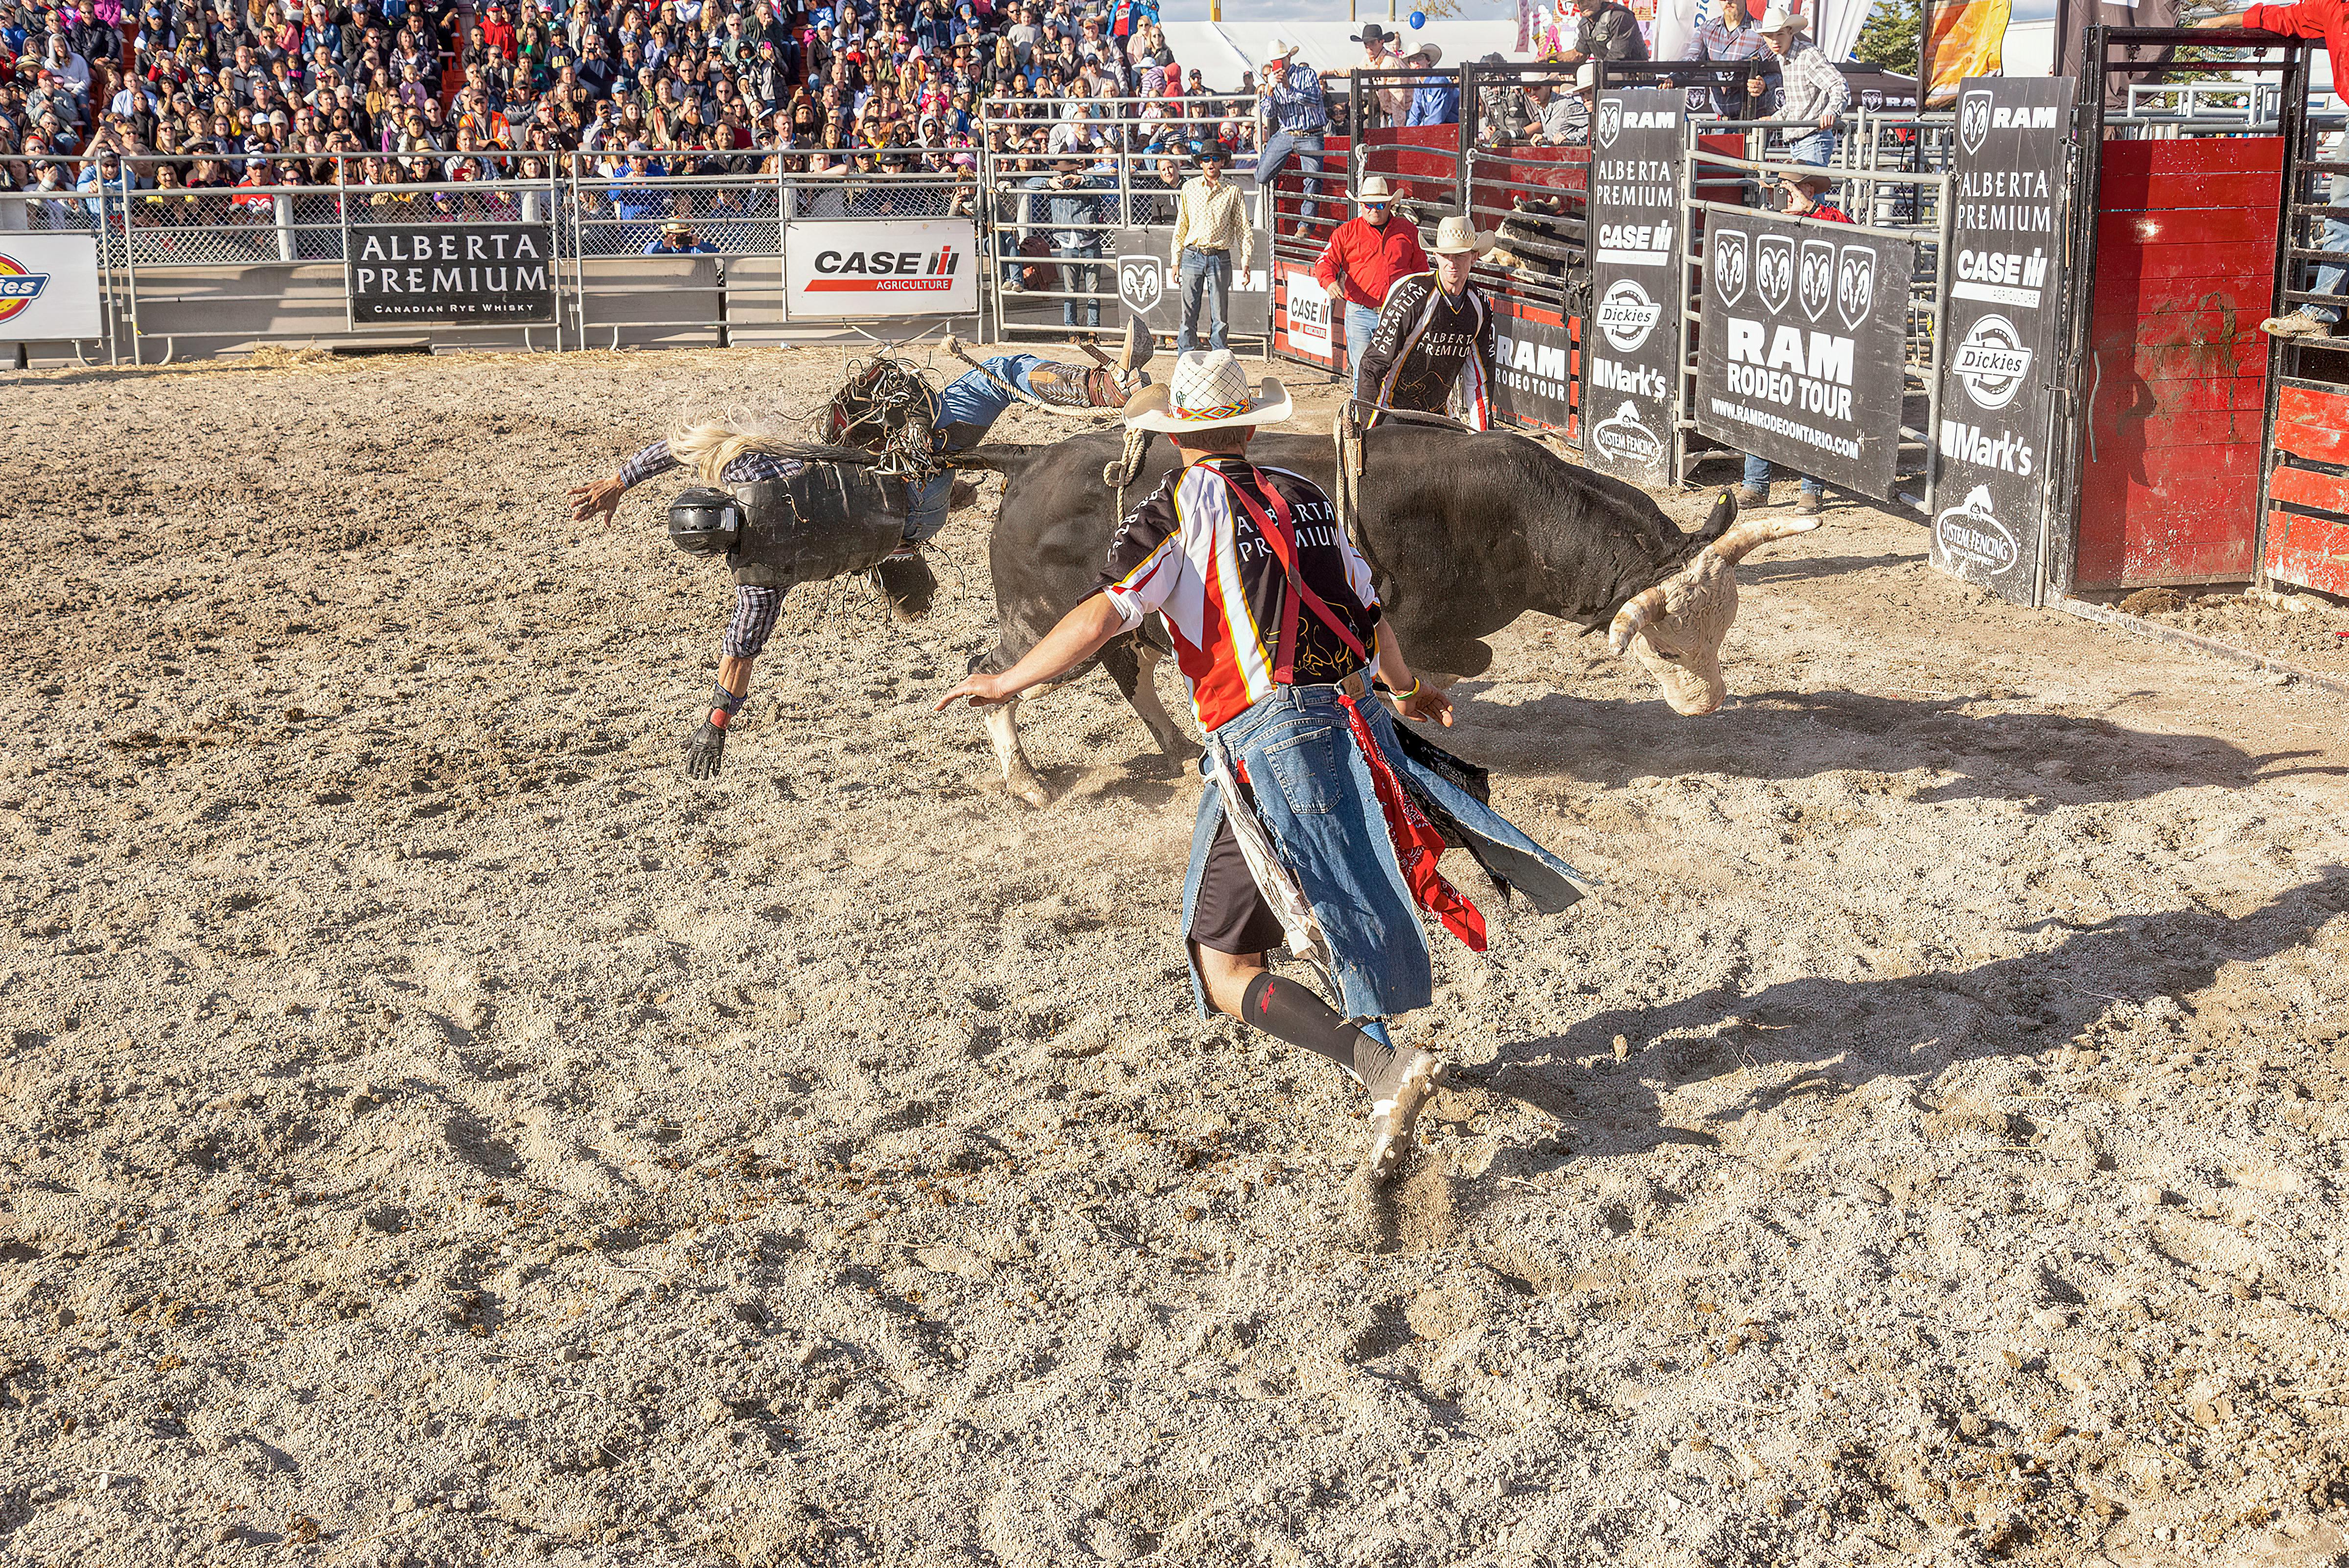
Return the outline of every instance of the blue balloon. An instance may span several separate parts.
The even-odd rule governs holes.
[[[1424,26],[1426,19],[1425,13],[1419,11],[1411,12],[1408,19],[1410,27],[1415,31]]]

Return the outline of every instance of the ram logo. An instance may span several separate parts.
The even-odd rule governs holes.
[[[1836,298],[1838,314],[1847,328],[1856,331],[1868,320],[1872,309],[1877,257],[1872,247],[1860,245],[1842,246],[1837,276]]]
[[[1805,313],[1814,323],[1820,319],[1833,301],[1835,291],[1835,245],[1826,241],[1806,240],[1801,244],[1799,296]]]
[[[1958,129],[1961,146],[1969,157],[1978,153],[1992,125],[1992,93],[1988,89],[1971,89],[1961,94],[1958,118]]]
[[[1156,255],[1121,255],[1118,260],[1118,284],[1120,299],[1130,316],[1138,317],[1146,316],[1160,305],[1164,290],[1162,263]]]
[[[1600,100],[1598,112],[1596,133],[1599,145],[1603,148],[1612,147],[1620,132],[1622,118],[1622,106],[1619,99],[1607,98]]]
[[[1773,316],[1782,313],[1791,298],[1794,286],[1794,244],[1790,238],[1766,234],[1755,240],[1754,270],[1756,294],[1765,311]]]
[[[1708,236],[1710,287],[1714,297],[1724,306],[1733,306],[1744,296],[1749,278],[1749,251],[1747,235],[1742,232],[1714,229]]]

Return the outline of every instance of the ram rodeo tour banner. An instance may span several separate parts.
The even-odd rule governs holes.
[[[555,319],[556,262],[552,226],[544,223],[471,223],[463,224],[356,224],[350,229],[346,265],[350,319],[355,326],[394,324],[407,326],[512,326],[552,324]]]
[[[1602,92],[1593,117],[1587,213],[1592,234],[1592,326],[1585,336],[1582,415],[1585,450],[1593,467],[1635,483],[1652,486],[1677,482],[1670,468],[1681,349],[1681,270],[1676,251],[1684,92],[1663,88]]]
[[[1754,213],[1713,215],[1705,238],[1705,296],[1701,316],[1695,427],[1704,436],[1845,490],[1889,500],[1896,472],[1903,394],[1903,330],[1915,250],[1913,243],[1832,223]]]
[[[1962,82],[1957,100],[1953,244],[1959,247],[1946,314],[1950,340],[1943,362],[1930,558],[1933,566],[2026,606],[2036,601],[2044,545],[2060,293],[2054,272],[2065,244],[2066,143],[2075,84],[2066,78],[1977,78]]]
[[[969,219],[794,222],[784,226],[784,266],[787,317],[797,319],[975,314],[978,307],[978,261],[975,225]]]

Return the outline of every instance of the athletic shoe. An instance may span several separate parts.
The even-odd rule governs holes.
[[[1424,1101],[1444,1081],[1445,1063],[1430,1054],[1407,1046],[1395,1050],[1386,1066],[1365,1085],[1372,1097],[1369,1161],[1372,1179],[1383,1181],[1395,1174],[1411,1146],[1416,1118]]]
[[[1794,509],[1798,514],[1814,515],[1821,514],[1824,508],[1823,493],[1807,489],[1801,492]]]
[[[1769,505],[1769,491],[1767,487],[1759,487],[1743,484],[1737,493],[1736,501],[1741,509]]]
[[[2302,306],[2284,316],[2267,318],[2261,323],[2261,330],[2271,336],[2283,338],[2328,337],[2333,335],[2335,324],[2332,321],[2313,315],[2307,306]]]

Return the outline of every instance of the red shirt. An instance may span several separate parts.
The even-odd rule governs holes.
[[[1350,302],[1375,310],[1381,307],[1391,286],[1399,278],[1427,270],[1430,265],[1412,223],[1392,215],[1383,225],[1375,227],[1358,216],[1336,228],[1313,274],[1325,287],[1338,286],[1342,269],[1344,297]]]
[[[1833,202],[1822,200],[1815,203],[1812,209],[1802,216],[1822,221],[1849,224],[1855,222],[1850,216]]]
[[[2240,22],[2244,28],[2323,42],[2330,57],[2334,84],[2349,83],[2349,0],[2303,0],[2292,5],[2253,4],[2243,12]]]

